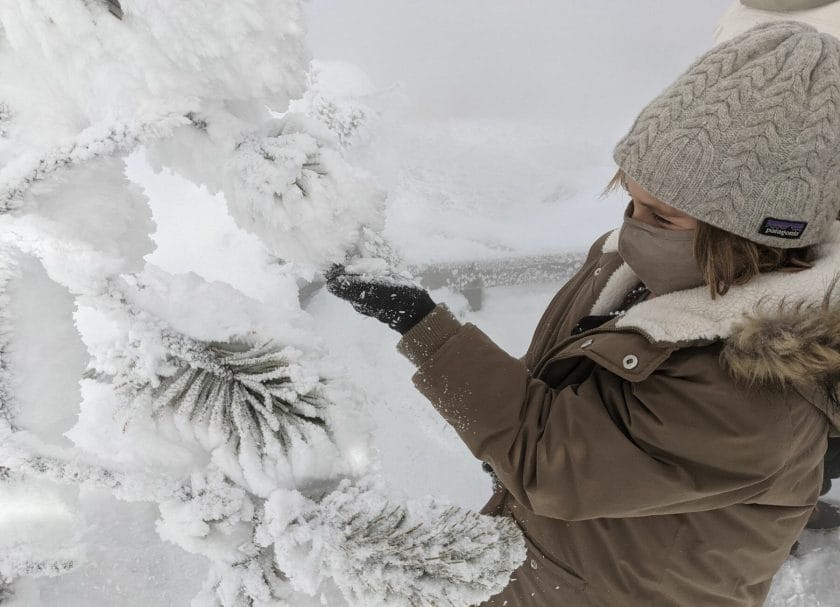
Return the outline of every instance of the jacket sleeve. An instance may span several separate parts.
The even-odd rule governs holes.
[[[791,431],[788,407],[781,398],[759,398],[734,386],[724,375],[709,382],[707,373],[697,376],[698,355],[719,370],[716,352],[696,348],[677,351],[647,379],[633,384],[598,366],[584,382],[557,389],[531,376],[523,362],[507,354],[474,325],[460,323],[441,305],[403,337],[397,348],[419,367],[412,381],[456,431],[476,457],[489,463],[502,483],[520,504],[540,515],[567,520],[656,515],[713,509],[748,501],[768,487],[789,456]]]

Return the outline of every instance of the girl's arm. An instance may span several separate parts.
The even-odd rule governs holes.
[[[400,340],[399,349],[419,367],[412,381],[458,433],[476,457],[489,463],[503,484],[522,505],[539,514],[567,520],[653,515],[712,509],[742,502],[762,492],[788,459],[791,433],[789,409],[784,399],[743,391],[729,381],[717,358],[719,346],[678,350],[641,382],[630,382],[597,365],[584,382],[557,390],[530,376],[523,362],[507,354],[474,325],[459,323],[444,306],[439,306]]]

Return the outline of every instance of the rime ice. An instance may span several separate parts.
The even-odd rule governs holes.
[[[374,589],[380,604],[398,604],[408,596],[466,606],[501,588],[522,555],[521,537],[510,524],[429,500],[407,504],[376,484],[378,462],[369,441],[372,425],[361,413],[365,398],[317,337],[317,320],[298,305],[298,289],[333,262],[353,262],[381,275],[392,273],[398,261],[383,237],[385,193],[373,177],[347,161],[343,148],[356,139],[370,113],[361,102],[335,98],[318,86],[306,91],[308,55],[298,0],[183,1],[121,0],[122,20],[112,16],[106,2],[24,0],[0,5],[0,345],[4,357],[0,384],[0,599],[38,605],[43,576],[65,576],[79,602],[97,594],[96,569],[114,565],[124,587],[169,558],[176,564],[173,605],[190,599],[195,606],[355,604],[372,593],[384,557],[390,580],[413,580],[409,588]],[[145,157],[156,171],[223,198],[226,210],[222,239],[256,237],[256,268],[277,277],[280,301],[252,297],[230,283],[163,268],[147,260],[155,250],[154,192],[126,176],[127,159]],[[379,507],[407,513],[421,544],[404,554],[367,535],[355,542],[348,538],[347,497],[360,496],[353,521],[375,531]],[[288,550],[309,538],[345,538],[340,550],[374,554],[374,559],[340,559],[328,550],[320,578],[287,558]],[[466,530],[446,559],[438,559],[441,539]],[[231,246],[233,263],[242,276],[257,270]],[[178,227],[188,245],[193,224],[188,218]],[[108,596],[115,605],[144,597]],[[313,598],[313,583],[324,592]]]

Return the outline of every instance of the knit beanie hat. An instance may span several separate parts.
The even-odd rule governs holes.
[[[761,244],[784,248],[800,247],[822,242],[840,209],[840,40],[809,25],[792,21],[777,21],[759,25],[715,47],[697,59],[686,72],[643,109],[626,136],[616,146],[612,156],[625,173],[658,199],[704,222]]]

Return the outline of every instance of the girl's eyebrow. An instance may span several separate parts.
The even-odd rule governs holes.
[[[639,204],[645,207],[652,208],[656,210],[659,210],[659,208],[651,203],[633,198],[634,202]]]
[[[634,203],[636,202],[641,205],[655,211],[659,214],[671,216],[678,216],[673,214],[670,209],[664,208],[644,201],[638,200],[634,198]]]

